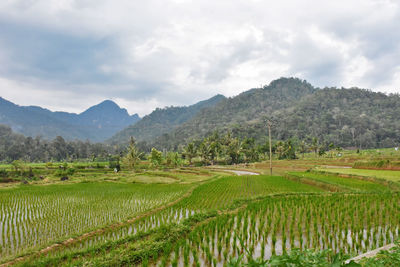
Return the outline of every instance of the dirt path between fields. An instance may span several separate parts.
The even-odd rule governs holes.
[[[352,167],[350,166],[342,166],[326,165],[321,165],[321,167],[329,169],[352,169]]]
[[[261,175],[258,173],[248,171],[236,170],[223,170],[225,171],[232,172],[239,176],[248,175]]]
[[[191,188],[184,194],[178,198],[173,201],[141,214],[128,220],[121,223],[116,223],[81,235],[75,238],[70,238],[66,240],[61,243],[56,243],[52,245],[33,253],[23,256],[16,258],[12,261],[1,264],[0,263],[0,267],[4,267],[13,265],[17,263],[25,260],[33,256],[37,256],[42,254],[46,254],[51,251],[77,243],[86,239],[93,236],[103,233],[108,230],[114,228],[122,227],[130,224],[141,219],[152,215],[160,211],[170,207],[176,204],[182,200],[190,196],[193,192],[195,188],[196,188],[203,183],[201,182]]]
[[[396,246],[393,243],[376,249],[365,253],[350,259],[345,262],[346,263],[350,263],[348,262],[353,261],[358,262],[365,258],[371,258],[376,256],[379,252],[384,250],[388,250]]]

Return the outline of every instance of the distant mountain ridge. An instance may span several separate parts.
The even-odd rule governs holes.
[[[85,111],[79,114],[64,112],[53,112],[47,109],[36,106],[20,106],[15,104],[0,97],[0,124],[4,124],[10,126],[13,130],[26,136],[41,136],[46,139],[52,139],[59,135],[68,140],[78,139],[83,140],[89,139],[94,142],[101,142],[108,138],[125,127],[133,124],[141,119],[137,114],[129,115],[126,109],[120,108],[117,104],[110,100],[106,100],[97,105],[91,107]]]
[[[131,135],[139,141],[141,149],[149,150],[152,146],[161,149],[176,150],[189,142],[201,139],[216,131],[223,134],[229,132],[234,136],[253,138],[259,143],[266,140],[266,117],[275,119],[272,131],[274,140],[304,140],[309,143],[315,138],[321,143],[344,147],[353,147],[366,148],[400,146],[400,95],[379,93],[357,88],[316,88],[306,81],[296,78],[280,78],[261,88],[253,88],[236,96],[227,98],[221,94],[189,106],[158,108],[141,119],[136,115],[130,116],[125,109],[121,109],[114,102],[107,100],[79,114],[60,112],[54,112],[38,107],[21,107],[0,98],[0,124],[9,125],[17,132],[30,136],[40,135],[50,138],[60,135],[67,139],[89,139],[93,141],[105,141],[110,144],[127,144]]]
[[[132,135],[137,141],[142,141],[149,142],[160,136],[167,134],[184,123],[190,120],[200,112],[206,109],[214,106],[225,99],[227,99],[222,95],[219,94],[209,99],[204,100],[192,105],[188,106],[159,108],[155,109],[152,113],[143,117],[139,122],[124,129],[113,136],[106,142],[113,143],[127,143]]]
[[[266,141],[267,131],[265,117],[275,118],[273,129],[273,139],[278,140],[285,140],[293,138],[310,142],[311,138],[316,137],[320,143],[332,143],[337,146],[366,148],[399,146],[400,142],[400,94],[394,94],[388,95],[357,88],[326,88],[322,89],[314,87],[306,81],[295,78],[280,78],[261,88],[251,89],[236,96],[222,101],[213,107],[200,112],[190,120],[176,128],[172,131],[153,140],[149,146],[153,146],[159,149],[177,149],[186,143],[206,137],[215,131],[222,133],[231,132],[233,136],[254,138],[258,142]]]

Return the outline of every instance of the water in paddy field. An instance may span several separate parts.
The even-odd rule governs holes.
[[[321,232],[321,227],[319,226],[320,235],[315,236],[311,233],[310,237],[305,231],[301,235],[301,241],[297,232],[296,237],[291,240],[288,234],[284,243],[282,234],[278,233],[275,236],[275,244],[273,240],[273,234],[264,235],[256,230],[247,229],[246,235],[242,235],[242,240],[235,238],[235,234],[243,230],[233,229],[228,232],[219,233],[215,232],[207,237],[204,234],[199,242],[192,238],[187,241],[187,245],[180,246],[178,256],[174,251],[165,257],[165,255],[160,258],[150,266],[161,266],[167,262],[169,266],[173,261],[178,262],[178,266],[195,266],[196,262],[203,266],[209,266],[215,263],[219,266],[223,266],[232,258],[239,257],[240,255],[247,256],[246,250],[242,246],[242,242],[244,243],[246,248],[250,251],[252,258],[258,258],[269,259],[273,254],[280,255],[289,252],[294,248],[309,249],[307,248],[324,249],[331,249],[335,252],[341,251],[350,254],[357,255],[384,245],[391,243],[399,237],[399,227],[391,228],[389,226],[351,231],[351,229],[327,235]],[[185,256],[184,250],[189,251]]]
[[[78,235],[100,226],[126,220],[128,214],[135,215],[166,203],[179,196],[184,191],[174,190],[165,192],[163,187],[156,188],[157,194],[147,194],[147,190],[152,193],[156,190],[148,187],[133,188],[136,190],[124,189],[122,194],[117,184],[115,190],[106,194],[102,191],[85,184],[80,186],[76,191],[61,190],[51,187],[47,187],[43,190],[22,191],[12,190],[3,192],[0,196],[0,259],[13,256],[28,250],[36,250],[53,244],[55,240],[66,239],[72,235]],[[114,240],[129,233],[115,233],[105,238]],[[80,246],[92,246],[95,242],[89,240],[87,245],[80,244]],[[144,225],[140,229],[148,229],[150,225]],[[164,222],[153,222],[153,226]],[[131,229],[133,232],[139,229]],[[96,240],[102,240],[96,236]],[[104,199],[105,195],[109,199]]]
[[[187,209],[170,207],[170,208],[128,224],[120,227],[111,229],[100,234],[97,234],[87,238],[84,240],[75,244],[69,246],[66,250],[70,251],[74,251],[89,248],[96,245],[100,245],[110,241],[114,241],[135,235],[139,232],[145,232],[152,229],[165,225],[172,223],[178,223],[187,218],[195,214],[195,211]]]

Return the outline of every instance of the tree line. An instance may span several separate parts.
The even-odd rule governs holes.
[[[254,138],[245,138],[233,137],[231,133],[223,134],[216,132],[202,139],[195,140],[179,148],[178,151],[160,151],[153,147],[149,153],[143,153],[132,136],[127,154],[122,159],[123,165],[131,169],[136,169],[140,168],[142,160],[147,160],[150,168],[158,168],[186,166],[199,166],[221,164],[226,165],[256,162],[269,159],[269,149],[270,145],[268,140],[257,143]],[[304,158],[305,153],[312,152],[316,157],[321,156],[334,156],[340,155],[342,148],[330,143],[321,142],[317,137],[311,137],[304,140],[294,138],[286,140],[276,140],[271,142],[272,152],[272,157],[279,160]]]
[[[155,148],[149,149],[142,149],[141,145],[132,137],[129,146],[119,145],[110,145],[102,143],[92,143],[88,141],[66,141],[60,136],[50,141],[37,137],[33,138],[14,133],[9,126],[0,125],[0,162],[10,163],[16,160],[27,162],[45,162],[76,161],[109,161],[113,167],[123,164],[129,168],[135,168],[142,160],[148,160],[150,167],[170,166],[175,167],[185,165],[204,165],[250,163],[269,159],[269,142],[266,136],[262,140],[251,137],[235,137],[230,131],[225,134],[216,131],[204,138],[194,140],[185,145],[179,146],[177,150],[159,150]],[[279,159],[296,159],[302,157],[308,152],[313,152],[317,156],[338,154],[343,149],[335,144],[324,142],[316,137],[307,137],[306,139],[290,138],[286,140],[272,140],[272,158]]]
[[[52,140],[47,140],[43,139],[39,136],[34,138],[30,137],[26,137],[20,134],[14,133],[10,127],[4,125],[0,125],[0,162],[10,163],[16,160],[22,160],[28,162],[69,161],[87,159],[106,159],[112,155],[123,155],[126,150],[126,146],[118,145],[113,145],[113,146],[102,143],[92,143],[88,141],[82,141],[78,140],[74,141],[66,141],[63,137],[59,136]]]

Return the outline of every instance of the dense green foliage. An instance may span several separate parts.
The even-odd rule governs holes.
[[[145,141],[151,141],[160,136],[167,133],[191,119],[202,110],[213,106],[226,98],[221,95],[217,95],[207,100],[201,101],[191,106],[175,107],[158,108],[150,114],[145,116],[137,123],[128,127],[114,135],[114,136],[107,141],[113,143],[127,143],[132,135],[138,142]],[[145,142],[141,144],[145,147]]]
[[[283,79],[273,82],[268,86],[261,89],[252,89],[238,95],[238,96],[226,99],[215,105],[215,107],[204,110],[198,114],[191,120],[185,123],[167,135],[161,136],[155,143],[158,147],[176,148],[185,141],[201,138],[211,134],[215,129],[224,133],[231,129],[235,137],[261,137],[250,133],[243,134],[239,131],[245,131],[253,128],[265,116],[272,114],[276,110],[289,107],[301,98],[312,93],[316,90],[307,82],[292,78],[290,79]],[[261,127],[264,137],[266,132],[264,126]]]
[[[40,136],[46,139],[52,139],[57,136],[61,136],[68,140],[78,139],[83,140],[89,139],[96,142],[103,141],[122,129],[127,126],[141,120],[137,114],[130,116],[126,110],[121,108],[113,101],[107,100],[97,105],[91,107],[85,111],[79,114],[63,112],[53,112],[49,110],[34,106],[18,106],[0,97],[0,124],[4,124],[9,126],[19,133],[33,137]]]
[[[319,145],[329,146],[332,142],[335,146],[346,147],[373,148],[378,147],[393,147],[400,144],[400,95],[387,95],[357,88],[345,89],[330,88],[316,89],[306,82],[292,78],[288,79],[282,78],[260,89],[252,89],[237,96],[220,102],[215,107],[202,111],[191,120],[185,123],[166,135],[159,137],[153,144],[158,148],[177,149],[180,145],[209,135],[216,130],[225,133],[230,130],[234,137],[249,138],[254,138],[257,143],[263,142],[267,132],[265,120],[266,116],[275,120],[272,131],[275,140],[286,140],[293,138],[306,141],[311,145],[313,136],[317,138]]]
[[[367,267],[385,267],[400,266],[400,246],[399,242],[397,242],[395,247],[387,251],[388,250],[383,250],[379,252],[376,256],[372,258],[367,258],[360,261],[361,265]]]
[[[103,159],[108,159],[110,154],[118,154],[125,150],[125,146],[111,146],[100,143],[91,143],[88,141],[66,141],[61,136],[57,136],[54,140],[50,141],[43,139],[39,137],[33,138],[14,133],[8,126],[0,125],[0,162],[11,162],[15,160],[22,160],[30,162],[40,162],[69,160],[84,159],[94,159],[99,157]]]
[[[321,267],[360,267],[362,266],[352,261],[348,263],[345,263],[345,260],[349,257],[340,253],[334,253],[329,249],[322,250],[308,249],[304,250],[296,249],[292,249],[289,253],[281,255],[272,255],[270,259],[264,260],[260,258],[256,259],[251,258],[251,256],[247,258],[247,262],[245,262],[245,258],[243,254],[237,258],[231,258],[227,264],[227,267],[243,267],[247,266],[258,267],[290,267],[302,267],[306,266]],[[245,247],[246,253],[251,253],[246,249]]]
[[[400,95],[388,95],[355,88],[347,89],[326,88],[317,91],[312,95],[304,98],[290,110],[279,111],[276,115],[277,123],[275,130],[278,139],[284,139],[295,136],[300,139],[304,139],[308,136],[315,136],[322,142],[333,143],[340,146],[345,147],[374,148],[372,147],[393,147],[400,144],[400,118],[398,115],[400,112]]]

